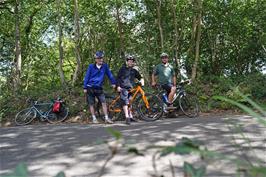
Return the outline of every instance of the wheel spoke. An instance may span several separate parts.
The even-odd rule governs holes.
[[[195,97],[186,95],[187,96],[182,96],[179,101],[179,104],[182,111],[186,116],[193,118],[193,117],[197,117],[199,112],[198,102],[196,98]]]
[[[31,108],[26,108],[28,109],[25,109],[21,111],[18,113],[17,114],[15,118],[15,121],[16,125],[26,125],[30,123],[36,116],[36,112],[35,110]]]
[[[68,108],[63,105],[62,106],[60,109],[60,112],[58,113],[54,113],[52,110],[52,108],[49,112],[47,118],[48,122],[52,123],[56,123],[64,121],[67,117],[69,112]]]
[[[149,104],[149,108],[148,109],[146,105],[143,100],[144,99],[139,98],[137,105],[137,109],[142,119],[146,121],[153,121],[158,119],[162,116],[163,112],[163,110],[162,105],[160,99],[155,95],[151,94],[147,94],[145,95]]]

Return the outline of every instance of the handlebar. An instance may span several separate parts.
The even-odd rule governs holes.
[[[190,85],[192,83],[191,79],[189,79],[179,82],[178,86],[179,85],[183,85],[181,86],[186,85]]]

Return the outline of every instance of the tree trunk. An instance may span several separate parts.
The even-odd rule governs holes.
[[[59,72],[61,83],[61,84],[63,87],[66,86],[65,77],[64,78],[63,63],[63,53],[62,38],[63,38],[62,25],[61,8],[61,0],[57,0],[58,16],[58,20],[59,36],[59,66],[58,70],[59,68]]]
[[[161,24],[161,0],[157,0],[156,3],[157,1],[156,11],[157,9],[157,20],[160,36],[160,46],[162,52],[164,49],[164,43],[163,30]]]
[[[188,52],[188,56],[192,56],[192,52],[194,48],[195,43],[195,39],[197,27],[197,19],[195,15],[193,18],[192,26],[192,30],[190,42],[190,44],[187,54]]]
[[[172,11],[173,15],[174,29],[174,52],[175,50],[174,54],[175,52],[174,59],[176,68],[178,71],[178,73],[176,71],[176,75],[178,75],[179,72],[180,74],[180,68],[179,53],[179,41],[178,43],[179,38],[179,34],[176,16],[176,1],[174,0],[172,0]]]
[[[14,87],[14,91],[17,91],[21,85],[21,81],[22,63],[21,51],[20,34],[20,0],[16,0],[15,5],[15,71],[13,81]]]
[[[121,58],[124,59],[125,56],[124,43],[123,29],[120,15],[120,7],[118,3],[116,5],[116,16],[118,28],[119,35],[120,41],[120,48],[119,50]]]
[[[79,79],[81,64],[81,60],[79,47],[80,41],[80,33],[79,18],[78,1],[79,0],[74,0],[74,21],[75,27],[74,25],[75,31],[75,50],[76,62],[77,62],[75,70],[72,81],[72,86],[74,86],[77,80],[78,77]]]
[[[194,80],[195,80],[197,74],[197,70],[199,59],[199,50],[200,46],[201,30],[201,24],[202,8],[202,2],[203,1],[199,0],[197,2],[197,12],[198,10],[197,17],[197,26],[196,43],[195,55],[195,59],[192,69],[192,74],[191,79]]]

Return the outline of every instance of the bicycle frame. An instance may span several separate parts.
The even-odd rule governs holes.
[[[68,115],[68,108],[61,105],[60,110],[59,112],[53,112],[53,110],[52,109],[54,104],[53,101],[49,102],[38,103],[37,101],[30,101],[31,105],[31,106],[20,111],[16,114],[15,119],[15,123],[18,125],[26,125],[30,123],[33,119],[38,118],[42,121],[44,121],[46,120],[51,123],[56,123],[61,122],[66,119],[66,118]],[[58,99],[58,100],[55,101],[59,101],[63,104],[65,102]]]
[[[134,89],[133,87],[129,92],[132,94],[132,98],[129,101],[129,108],[131,108],[131,106],[136,98],[138,94],[141,94],[146,107],[148,109],[150,108],[147,98],[145,95],[145,93],[141,86],[137,85]],[[122,111],[121,108],[118,108],[112,109],[112,105],[113,107],[118,100],[119,102],[120,96],[119,94],[114,100],[112,100],[111,104],[107,107],[109,107],[109,111],[113,112],[118,113]]]
[[[175,96],[173,102],[178,98],[182,97],[180,96],[185,96],[186,94],[186,90],[185,92],[184,86],[179,86],[176,91],[176,98]]]
[[[45,120],[48,116],[48,114],[52,106],[52,103],[34,103],[32,107],[30,108],[33,109],[34,109],[41,118],[45,118]],[[48,110],[47,110],[43,112],[41,111],[37,108],[39,105],[40,107],[43,106],[49,106]]]
[[[181,98],[179,97],[187,95],[186,94],[186,92],[184,88],[184,84],[179,84],[177,88],[176,89],[175,96],[174,94],[173,102],[175,102],[177,98]],[[158,95],[160,97],[166,92],[163,88],[159,87],[160,90],[158,94],[155,95]]]

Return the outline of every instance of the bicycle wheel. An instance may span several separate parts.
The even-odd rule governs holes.
[[[144,100],[140,96],[137,100],[137,105],[136,107],[139,114],[141,118],[142,119],[146,121],[154,121],[160,118],[163,114],[163,106],[161,101],[156,95],[147,93],[146,92],[145,96],[147,100],[149,107],[150,108],[147,108]]]
[[[120,98],[119,96],[118,101],[117,99],[116,101],[117,97],[113,97],[115,96],[111,97],[108,103],[108,109],[109,117],[110,117],[112,121],[122,121],[124,119],[123,114],[123,113],[120,103]]]
[[[63,121],[67,118],[69,111],[69,109],[63,104],[60,109],[60,112],[56,113],[53,112],[51,108],[49,111],[47,117],[48,122],[53,123],[58,123]]]
[[[179,99],[179,105],[182,111],[187,117],[194,118],[198,116],[199,112],[199,108],[197,99],[193,96],[189,95],[190,96],[186,95],[182,95]]]
[[[117,104],[117,101],[114,106],[112,105],[110,109],[110,106],[112,102],[115,98],[115,96],[109,95],[105,95],[106,103],[107,107],[108,115],[110,118],[110,119],[114,121],[117,120],[118,114],[119,116],[118,112],[114,111],[114,109],[119,108],[119,104]],[[97,117],[101,118],[104,122],[105,119],[104,116],[105,116],[103,111],[101,102],[97,100],[95,107],[95,112]]]
[[[25,108],[27,109],[24,109],[17,113],[15,117],[15,121],[16,125],[26,125],[32,122],[33,119],[36,118],[37,113],[34,109],[30,108]]]

